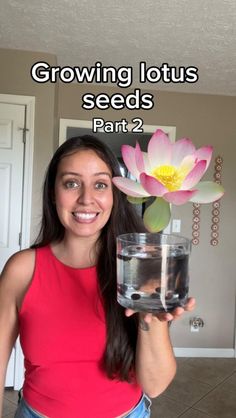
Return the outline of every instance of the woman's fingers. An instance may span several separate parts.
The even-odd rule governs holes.
[[[130,317],[132,315],[137,312],[137,311],[127,308],[125,311],[125,315],[128,317]]]
[[[192,311],[195,307],[196,303],[195,298],[191,297],[189,298],[188,298],[187,302],[184,307],[179,307],[175,308],[172,312],[162,312],[155,314],[142,312],[141,314],[144,321],[150,324],[153,318],[157,318],[161,321],[169,321],[173,320],[178,319],[182,316],[185,311]],[[127,308],[125,311],[125,315],[128,317],[132,316],[133,314],[137,312],[137,311]]]
[[[195,308],[196,304],[196,302],[195,298],[191,297],[190,297],[187,302],[185,306],[185,310],[187,311],[191,311]]]

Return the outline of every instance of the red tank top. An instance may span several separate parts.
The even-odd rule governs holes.
[[[25,380],[23,388],[23,396],[30,406],[42,414],[52,418],[115,418],[133,407],[138,401],[141,395],[141,388],[136,384],[130,384],[116,380],[110,380],[101,366],[101,360],[105,349],[106,333],[105,318],[102,304],[98,296],[96,267],[78,269],[67,266],[60,262],[53,254],[49,246],[36,249],[36,259],[34,275],[30,286],[25,296],[19,315],[20,339],[25,359]]]

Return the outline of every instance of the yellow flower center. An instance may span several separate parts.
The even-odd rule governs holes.
[[[183,170],[180,170],[170,165],[162,165],[152,170],[152,175],[159,181],[170,191],[175,191],[179,189],[185,177],[186,173],[183,172]]]

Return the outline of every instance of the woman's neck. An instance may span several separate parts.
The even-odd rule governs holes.
[[[52,243],[51,247],[54,254],[61,262],[72,267],[79,268],[84,268],[93,266],[97,264],[97,258],[98,244],[96,244],[96,240],[89,238],[85,237],[73,239],[73,238],[65,236],[61,242],[57,243]]]

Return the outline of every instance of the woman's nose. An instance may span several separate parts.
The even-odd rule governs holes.
[[[90,204],[93,200],[93,195],[92,191],[89,187],[85,187],[85,186],[81,188],[80,191],[78,198],[78,201],[83,204]]]

